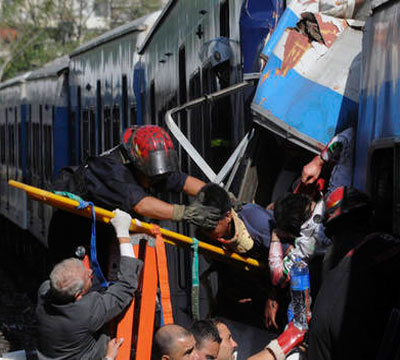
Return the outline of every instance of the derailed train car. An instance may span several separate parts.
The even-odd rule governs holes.
[[[26,180],[27,163],[26,165],[27,143],[26,133],[27,109],[26,80],[30,73],[25,74],[0,84],[0,140],[1,144],[0,153],[0,198],[1,196],[0,208],[1,214],[13,222],[18,224],[22,229],[27,229],[28,224],[26,207],[27,203],[26,197],[15,189],[9,189],[7,181],[11,178],[21,181]]]

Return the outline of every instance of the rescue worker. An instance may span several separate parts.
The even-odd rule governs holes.
[[[194,197],[204,185],[203,181],[178,171],[178,164],[177,155],[170,137],[166,131],[158,126],[146,125],[135,128],[131,127],[124,132],[122,143],[99,156],[89,158],[86,164],[78,167],[69,167],[62,169],[54,182],[54,190],[67,191],[80,196],[85,200],[91,201],[96,205],[108,209],[119,208],[137,217],[147,217],[160,220],[185,221],[198,225],[210,226],[216,224],[219,214],[217,210],[194,202],[190,205],[171,204],[156,197],[157,193],[181,192]],[[88,248],[87,242],[90,238],[90,228],[86,219],[81,219],[76,216],[58,211],[53,216],[49,230],[49,248],[54,262],[58,262],[63,258],[74,256],[77,245],[84,245]],[[107,237],[107,229],[103,229],[102,236]],[[77,228],[81,233],[77,235]]]
[[[39,288],[36,312],[38,323],[38,356],[39,360],[54,359],[86,359],[99,360],[104,358],[109,338],[103,326],[124,311],[131,301],[138,284],[138,278],[143,261],[136,259],[129,237],[129,229],[131,222],[130,215],[117,209],[114,217],[110,221],[114,228],[120,245],[120,262],[118,280],[103,292],[91,291],[92,283],[92,270],[85,268],[82,262],[75,258],[66,259],[55,266],[50,275],[50,280],[45,281]],[[114,350],[118,350],[119,345],[115,344]]]
[[[221,318],[217,318],[210,319],[216,327],[219,333],[221,340],[219,351],[216,360],[236,360],[237,356],[238,346],[237,342],[234,339],[228,326]]]
[[[220,336],[217,328],[214,324],[213,321],[208,319],[209,320],[201,320],[195,321],[192,325],[191,330],[196,341],[196,353],[200,360],[216,360],[218,356],[220,345],[222,340]]]
[[[196,354],[195,347],[196,342],[193,335],[190,331],[179,325],[171,324],[163,326],[156,331],[153,342],[152,360],[199,360],[199,356]]]

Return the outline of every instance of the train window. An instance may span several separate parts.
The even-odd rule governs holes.
[[[33,169],[31,168],[32,160],[31,158],[32,154],[31,148],[32,136],[32,124],[31,120],[32,112],[32,106],[30,103],[28,106],[27,112],[26,131],[25,144],[26,164],[28,175],[28,179],[30,179],[30,175]]]
[[[120,133],[121,129],[120,114],[120,110],[118,105],[114,105],[112,113],[112,133],[113,139],[112,146],[115,146],[119,144],[121,140],[121,136]]]
[[[77,129],[77,134],[75,134],[77,143],[76,147],[78,155],[77,153],[76,161],[78,162],[81,160],[77,157],[82,153],[83,153],[82,146],[82,138],[81,140],[82,132],[81,126],[82,112],[82,106],[81,99],[82,101],[81,92],[81,88],[79,85],[77,88],[77,114],[78,116],[76,121]]]
[[[8,127],[9,129],[9,141],[8,145],[9,149],[9,165],[14,167],[15,163],[15,128],[14,123],[10,118],[10,122]]]
[[[132,103],[134,104],[131,104],[130,109],[130,125],[132,126],[136,124],[137,124],[136,111],[136,104]]]
[[[52,148],[53,150],[52,141],[52,127],[49,125],[44,125],[43,127],[44,147],[45,153],[46,155],[44,159],[44,173],[46,180],[51,181],[52,177],[53,169],[53,155]]]
[[[126,75],[122,75],[122,112],[123,124],[123,128],[124,130],[127,126],[128,128],[128,90],[127,77]]]
[[[69,114],[70,118],[70,136],[71,152],[71,156],[72,164],[75,165],[76,163],[76,137],[76,118],[75,120],[76,113],[72,108]]]
[[[90,141],[89,136],[89,112],[88,108],[83,110],[82,123],[82,142],[81,161],[85,162],[89,154],[89,145]]]
[[[4,124],[1,124],[0,127],[0,133],[1,151],[1,163],[5,164],[6,160],[6,134],[5,129],[6,129]]]
[[[43,168],[44,167],[43,160],[43,107],[41,104],[39,107],[39,116],[38,135],[38,163],[39,161],[38,168],[38,173],[41,177],[42,176]]]
[[[18,143],[17,147],[18,151],[18,167],[22,169],[22,129],[21,122],[19,122],[17,126],[18,130]]]
[[[96,154],[96,115],[94,109],[95,108],[90,108],[89,113],[89,126],[90,136],[89,134],[90,140],[90,154],[91,156],[95,156]]]
[[[388,148],[378,149],[373,152],[371,159],[371,195],[376,211],[376,224],[379,231],[392,232],[393,220],[393,175],[394,152],[392,147]]]
[[[179,50],[178,68],[179,72],[179,104],[181,105],[187,102],[186,76],[186,53],[185,48],[183,45]],[[180,146],[178,148],[179,155],[180,160],[181,158],[181,163],[182,171],[188,172],[188,157],[186,152],[182,150]],[[187,112],[185,111],[180,113],[179,119],[180,123],[180,128],[185,135],[187,132]]]
[[[107,150],[111,148],[112,140],[112,128],[111,113],[111,109],[108,107],[104,107],[104,146],[105,150]]]
[[[151,123],[157,123],[156,112],[155,87],[155,81],[153,80],[151,81],[150,90],[150,103],[151,119]]]
[[[202,107],[197,107],[190,111],[190,120],[188,124],[188,134],[193,145],[199,152],[204,157],[204,130],[202,112]],[[199,98],[201,95],[201,84],[200,71],[198,71],[190,78],[189,85],[189,100],[193,100]],[[192,162],[191,162],[194,166],[191,167],[191,174],[196,177],[202,177],[202,171]]]
[[[96,103],[97,123],[98,143],[98,151],[99,153],[103,152],[104,148],[103,147],[103,137],[102,116],[102,107],[101,86],[101,81],[97,79],[96,94]]]
[[[229,0],[222,0],[220,4],[220,36],[227,37],[228,39],[230,35],[229,16]]]
[[[39,175],[40,173],[40,126],[38,123],[34,123],[33,126],[33,143],[32,141],[33,149],[32,153],[33,157],[33,170],[34,174]]]

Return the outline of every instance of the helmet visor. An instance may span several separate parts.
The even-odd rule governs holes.
[[[163,150],[151,152],[146,160],[143,165],[143,170],[145,174],[149,177],[153,177],[163,175],[168,173],[173,172],[178,170],[178,161],[176,151],[171,149],[167,152]]]

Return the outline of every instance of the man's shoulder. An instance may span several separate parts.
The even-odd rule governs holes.
[[[242,216],[256,216],[271,219],[273,219],[273,211],[265,209],[265,208],[257,204],[248,203],[248,204],[243,205],[242,209],[239,211],[239,215]]]

